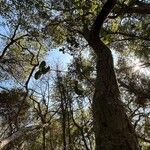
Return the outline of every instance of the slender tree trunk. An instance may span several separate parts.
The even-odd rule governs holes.
[[[66,114],[64,113],[66,113],[64,109],[64,106],[62,106],[62,126],[63,134],[62,132],[63,146],[63,150],[66,150],[66,145],[67,147],[66,140]],[[63,103],[62,105],[64,105]]]
[[[61,102],[60,106],[62,115],[61,117],[62,121],[62,136],[63,146],[63,150],[66,150],[67,149],[66,136],[66,118],[67,120],[66,115],[66,98],[64,86],[62,82],[62,78],[59,72],[57,72],[58,87],[60,94]]]
[[[95,91],[93,99],[93,114],[94,124],[96,143],[96,150],[138,150],[140,149],[138,143],[137,137],[135,133],[134,129],[127,116],[125,110],[121,101],[120,98],[119,90],[118,85],[116,80],[116,76],[114,71],[113,60],[111,52],[109,48],[100,40],[99,33],[104,21],[109,13],[116,3],[117,0],[107,0],[107,1],[104,5],[101,11],[96,18],[96,19],[91,29],[92,30],[85,29],[84,36],[94,51],[97,56],[97,61],[96,68],[97,74],[95,87]]]

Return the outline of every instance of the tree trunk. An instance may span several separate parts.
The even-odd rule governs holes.
[[[120,95],[118,86],[115,73],[114,70],[113,60],[111,52],[111,50],[101,41],[99,36],[101,28],[104,22],[108,15],[116,4],[117,0],[107,0],[99,14],[98,14],[94,23],[90,30],[86,27],[83,31],[83,35],[87,41],[94,51],[97,56],[97,61],[96,68],[97,74],[96,78],[95,91],[93,99],[93,117],[95,134],[96,144],[96,150],[140,150],[136,134],[134,129],[126,114],[125,110],[122,103],[120,99]]]
[[[119,92],[119,90],[114,70],[113,61],[112,55],[110,49],[100,40],[99,36],[93,36],[89,42],[89,44],[97,54],[97,67],[96,65],[97,74],[95,88],[95,93],[93,99],[93,112],[94,124],[96,143],[96,150],[138,150],[140,149],[138,143],[136,135],[131,123],[129,121],[122,103],[120,99]]]

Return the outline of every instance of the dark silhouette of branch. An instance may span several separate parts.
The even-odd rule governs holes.
[[[123,4],[120,8],[116,8],[114,11],[115,14],[116,12],[116,15],[114,16],[110,16],[111,19],[112,17],[112,19],[124,14],[128,13],[133,14],[131,13],[144,14],[150,14],[150,3],[143,2],[135,0],[136,1],[133,1],[127,5]]]
[[[10,39],[10,41],[5,47],[3,50],[2,54],[0,56],[0,61],[1,61],[5,54],[8,48],[13,44],[19,40],[26,36],[28,36],[28,34],[23,35],[15,39],[15,37],[17,33],[17,31],[20,25],[20,21],[16,26],[16,27],[12,36]]]
[[[132,13],[145,14],[150,14],[150,6],[147,7],[145,6],[140,7],[142,6],[138,7],[133,7],[129,8],[126,10],[123,11],[126,13]]]
[[[26,35],[23,35],[15,39],[14,38],[14,34],[12,37],[10,40],[10,41],[5,47],[3,50],[2,54],[0,56],[0,61],[1,61],[9,47],[19,40],[26,36],[28,36],[28,34],[24,34]]]
[[[134,33],[135,34],[131,33],[124,32],[116,31],[118,32],[106,31],[105,29],[105,33],[106,32],[109,34],[114,34],[115,36],[115,34],[124,36],[134,38],[143,40],[148,41],[150,41],[150,37],[146,36],[148,37],[144,36],[137,35]]]
[[[120,80],[118,80],[118,81],[120,85],[121,86],[125,88],[129,91],[135,94],[136,95],[141,95],[145,98],[150,98],[150,94],[143,91],[137,89],[133,86],[131,84],[127,84]]]
[[[139,138],[143,141],[147,143],[150,143],[150,140],[143,137],[139,135],[138,134],[138,138]]]
[[[104,5],[101,11],[96,18],[96,19],[92,27],[92,28],[91,32],[94,33],[94,34],[99,36],[99,33],[102,26],[105,20],[112,9],[116,3],[116,0],[107,0],[107,1]]]

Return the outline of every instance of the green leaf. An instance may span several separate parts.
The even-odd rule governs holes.
[[[40,77],[41,77],[42,73],[39,69],[35,74],[34,77],[37,81]]]
[[[115,32],[118,30],[119,26],[120,25],[116,22],[113,22],[111,28],[112,31]]]
[[[66,52],[64,50],[66,49],[63,47],[58,50],[64,54]]]
[[[83,14],[83,10],[81,8],[79,11],[80,16],[84,15]]]
[[[42,70],[42,74],[46,74],[50,69],[50,67],[49,65],[46,69],[45,66]]]
[[[76,94],[79,95],[83,95],[83,90],[82,90],[75,86],[74,89]]]
[[[46,62],[44,61],[43,60],[39,66],[39,69],[41,72],[46,65]]]

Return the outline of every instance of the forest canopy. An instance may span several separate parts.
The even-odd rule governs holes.
[[[19,149],[32,150],[113,150],[149,150],[150,148],[150,87],[150,2],[147,0],[67,0],[23,0],[1,0],[0,3],[0,100],[0,149],[4,150],[6,149],[15,150]]]

